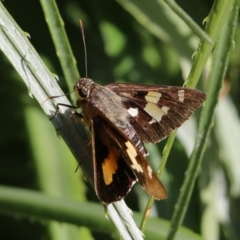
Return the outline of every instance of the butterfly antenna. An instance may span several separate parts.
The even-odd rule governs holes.
[[[87,67],[87,56],[86,45],[84,31],[83,24],[81,20],[79,20],[80,24],[80,28],[83,42],[84,48],[85,63],[85,71],[86,79],[88,77],[87,74],[88,76]]]

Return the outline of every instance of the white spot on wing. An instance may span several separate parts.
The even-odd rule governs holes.
[[[137,163],[136,158],[137,157],[137,153],[133,145],[128,141],[126,142],[125,143],[125,144],[127,148],[127,150],[126,150],[129,157],[132,163],[131,167],[137,171],[139,172],[143,172],[143,170],[141,166]]]
[[[181,89],[183,90],[179,90],[178,93],[178,100],[181,102],[185,101],[184,100],[185,90]]]
[[[148,93],[145,97],[146,101],[152,103],[156,103],[154,104],[158,103],[162,95],[160,92],[148,92]]]
[[[129,114],[133,117],[136,117],[138,114],[139,113],[138,108],[130,108],[127,110]]]

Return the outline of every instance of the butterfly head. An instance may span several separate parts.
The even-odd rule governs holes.
[[[74,89],[80,99],[84,99],[88,98],[91,92],[91,88],[94,83],[92,80],[93,79],[87,78],[80,78],[77,82],[75,86],[74,85]]]

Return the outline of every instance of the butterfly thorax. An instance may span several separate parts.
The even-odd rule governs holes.
[[[83,115],[86,115],[92,118],[95,116],[100,115],[108,119],[116,125],[121,128],[125,128],[127,122],[130,117],[129,113],[125,109],[122,102],[122,98],[112,91],[106,87],[103,87],[95,83],[89,78],[81,78],[77,83],[74,88],[78,96],[77,105],[83,109]]]

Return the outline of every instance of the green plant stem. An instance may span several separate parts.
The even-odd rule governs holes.
[[[63,222],[76,225],[77,226],[84,226],[96,231],[108,234],[113,231],[113,225],[104,215],[103,208],[99,204],[87,202],[80,203],[77,201],[68,200],[64,199],[60,199],[56,197],[51,197],[43,194],[36,191],[4,186],[0,185],[0,213],[9,215],[18,218],[21,216],[40,222],[48,220],[54,220],[58,222]],[[163,240],[169,227],[169,222],[158,218],[152,218],[149,225],[146,227],[146,231],[145,233],[146,239],[154,239]],[[202,238],[197,234],[183,227],[182,227],[178,234],[179,240],[202,240]],[[134,212],[134,218],[137,223],[139,223],[141,215]],[[130,237],[132,238],[123,238],[126,239],[134,239],[138,240],[139,238]],[[128,209],[129,214],[133,214],[129,211]]]
[[[193,88],[196,86],[202,72],[210,55],[215,43],[218,36],[225,21],[231,10],[231,6],[230,2],[226,0],[221,0],[223,1],[218,1],[218,4],[215,3],[207,21],[206,30],[208,34],[212,39],[212,44],[210,44],[201,39],[197,50],[195,54],[193,65],[188,78],[184,85],[187,87]],[[174,141],[176,134],[176,130],[168,139],[163,151],[163,157],[159,167],[159,171],[158,176],[161,177],[162,170],[166,164],[168,157]],[[141,226],[141,230],[146,223],[145,219],[147,215],[149,210],[152,207],[154,200],[150,198],[145,209]],[[207,139],[202,139],[203,142]],[[218,14],[215,15],[216,11]]]
[[[74,57],[69,41],[64,27],[64,23],[62,19],[55,1],[53,0],[40,0],[44,13],[45,17],[47,23],[54,43],[57,55],[59,59],[65,78],[68,85],[69,89],[73,90],[73,86],[76,82],[80,75],[77,69],[75,57]]]
[[[197,41],[197,39],[187,24],[180,19],[163,1],[128,0],[117,0],[123,7],[127,11],[136,19],[138,23],[142,25],[145,29],[155,36],[161,41],[165,43],[169,44],[183,57],[190,60],[194,49],[191,43]]]
[[[195,143],[194,149],[191,155],[188,168],[186,174],[182,187],[180,191],[180,195],[176,204],[169,233],[166,240],[170,240],[174,239],[176,233],[178,228],[182,222],[186,212],[187,207],[189,203],[198,173],[200,169],[204,151],[205,149],[205,144],[211,130],[213,121],[215,107],[217,106],[219,94],[226,71],[228,64],[231,47],[233,42],[235,29],[239,8],[239,1],[235,1],[235,4],[232,13],[225,22],[223,29],[219,32],[219,36],[218,41],[215,48],[212,63],[212,69],[209,77],[209,81],[207,91],[207,99],[201,115],[200,121],[200,125],[198,131],[197,137]]]
[[[210,44],[212,44],[212,40],[197,24],[177,3],[176,5],[176,2],[172,0],[164,0],[165,3],[181,18],[196,34],[203,40],[209,43]],[[158,0],[161,1],[163,0]]]
[[[106,221],[103,213],[103,209],[97,204],[89,203],[81,203],[64,199],[60,199],[56,197],[52,197],[43,194],[36,191],[10,187],[0,186],[0,203],[1,207],[0,211],[17,216],[23,216],[31,218],[54,220],[61,222],[67,222],[73,224],[84,226],[100,231],[111,231],[111,224],[107,221]]]
[[[196,86],[199,79],[202,73],[204,68],[213,48],[218,37],[221,31],[223,26],[231,11],[234,1],[235,0],[221,0],[217,1],[215,0],[211,11],[209,15],[205,20],[206,24],[206,26],[205,30],[211,38],[212,40],[212,44],[209,44],[209,43],[202,40],[200,42],[197,50],[194,55],[194,58],[193,65],[187,80],[186,79],[185,86],[188,87],[193,88]]]

